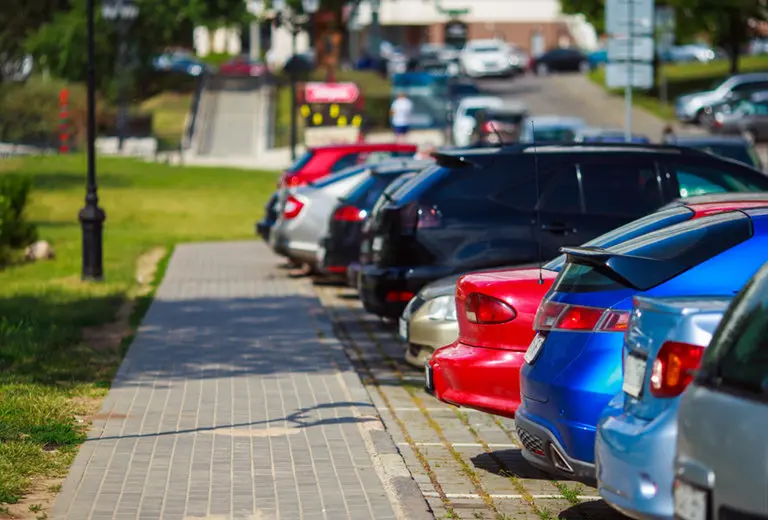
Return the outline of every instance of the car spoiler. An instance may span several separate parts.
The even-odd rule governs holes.
[[[620,254],[611,252],[607,249],[588,247],[562,247],[560,252],[565,254],[568,262],[590,266],[625,285],[631,288],[642,291],[650,289],[675,276],[685,269],[677,262],[646,257]]]

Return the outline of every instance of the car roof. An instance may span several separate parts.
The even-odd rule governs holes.
[[[739,136],[719,135],[678,135],[667,139],[670,144],[687,145],[705,145],[728,144],[746,144],[749,142],[744,138]]]
[[[474,40],[470,40],[465,44],[465,48],[470,48],[474,46],[488,46],[492,45],[501,47],[505,44],[501,40],[495,39],[478,39]]]
[[[394,160],[381,163],[372,166],[371,171],[375,174],[380,174],[385,175],[390,174],[394,174],[402,172],[408,172],[421,169],[432,165],[435,161],[432,159],[407,159],[402,161],[398,161]]]
[[[768,201],[768,192],[752,192],[732,193],[716,193],[683,198],[679,198],[666,204],[664,208],[683,206],[688,206],[706,204],[718,204],[740,202],[763,201]]]
[[[503,101],[500,97],[496,96],[484,95],[474,95],[465,97],[461,100],[460,105],[469,106],[487,106],[487,103],[491,101],[494,103],[503,103]]]
[[[768,208],[768,194],[763,194],[762,200],[743,201],[723,202],[714,202],[694,204],[686,204],[685,206],[694,211],[696,217],[700,217],[723,212],[762,208]]]
[[[527,118],[527,121],[533,122],[534,126],[540,126],[544,127],[553,126],[576,126],[580,127],[586,125],[585,121],[580,118],[568,116],[548,115],[541,116],[534,116]]]
[[[416,150],[417,146],[413,144],[403,143],[394,143],[390,142],[384,143],[374,143],[366,142],[364,143],[358,143],[338,144],[310,147],[311,151],[326,151],[349,150],[363,151],[386,150]]]

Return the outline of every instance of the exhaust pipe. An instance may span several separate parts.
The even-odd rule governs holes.
[[[554,444],[550,444],[550,457],[552,462],[556,468],[562,471],[569,473],[574,473],[573,469],[559,450]]]

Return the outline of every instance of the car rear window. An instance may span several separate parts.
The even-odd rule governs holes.
[[[747,283],[734,300],[724,317],[712,340],[711,345],[705,352],[701,370],[697,375],[698,382],[710,387],[734,391],[768,401],[768,269],[764,268]]]
[[[594,247],[605,248],[613,246],[690,219],[695,215],[694,211],[684,206],[659,211],[633,221],[585,243],[582,247]],[[565,263],[566,259],[565,255],[561,255],[543,266],[543,268],[554,271],[560,271]]]
[[[533,134],[535,142],[570,142],[575,140],[575,133],[573,129],[569,128],[547,128],[545,129],[538,129],[534,130]]]
[[[324,177],[316,181],[311,182],[310,185],[316,188],[322,188],[343,180],[363,172],[367,169],[367,166],[352,166],[336,173]]]
[[[752,237],[751,220],[743,213],[735,211],[689,221],[661,229],[605,249],[607,254],[619,257],[632,257],[654,261],[638,263],[637,271],[625,270],[620,273],[607,266],[595,266],[578,257],[567,263],[553,285],[553,291],[571,293],[595,292],[631,288],[633,283],[642,283],[642,289],[647,290],[685,272],[689,269],[706,261]]]
[[[719,156],[738,161],[756,168],[760,168],[761,164],[758,156],[753,147],[745,144],[737,144],[711,144],[692,146],[693,148]]]
[[[286,171],[290,173],[294,173],[297,172],[307,165],[311,159],[315,156],[316,152],[313,150],[307,150],[304,154],[295,161]]]
[[[371,209],[379,197],[389,185],[393,181],[399,176],[392,174],[383,175],[377,174],[371,174],[356,186],[344,199],[359,209]]]

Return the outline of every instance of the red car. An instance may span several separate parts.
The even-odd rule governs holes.
[[[544,265],[542,269],[524,268],[466,274],[457,282],[456,301],[459,335],[455,342],[435,351],[427,366],[427,389],[442,401],[502,416],[513,418],[520,403],[519,371],[524,362],[524,355],[535,334],[532,326],[539,304],[551,286],[564,262],[563,256]],[[680,222],[726,211],[768,206],[768,194],[729,194],[695,197],[673,203],[652,214],[632,222],[589,242],[584,246],[607,247]]]
[[[281,177],[277,187],[299,186],[354,165],[369,162],[376,162],[393,157],[411,157],[417,152],[417,146],[410,144],[399,144],[391,143],[360,143],[326,146],[309,148]]]
[[[268,73],[268,68],[264,63],[258,60],[254,60],[245,54],[234,58],[222,64],[219,68],[219,74],[229,76],[243,76],[258,77]]]

